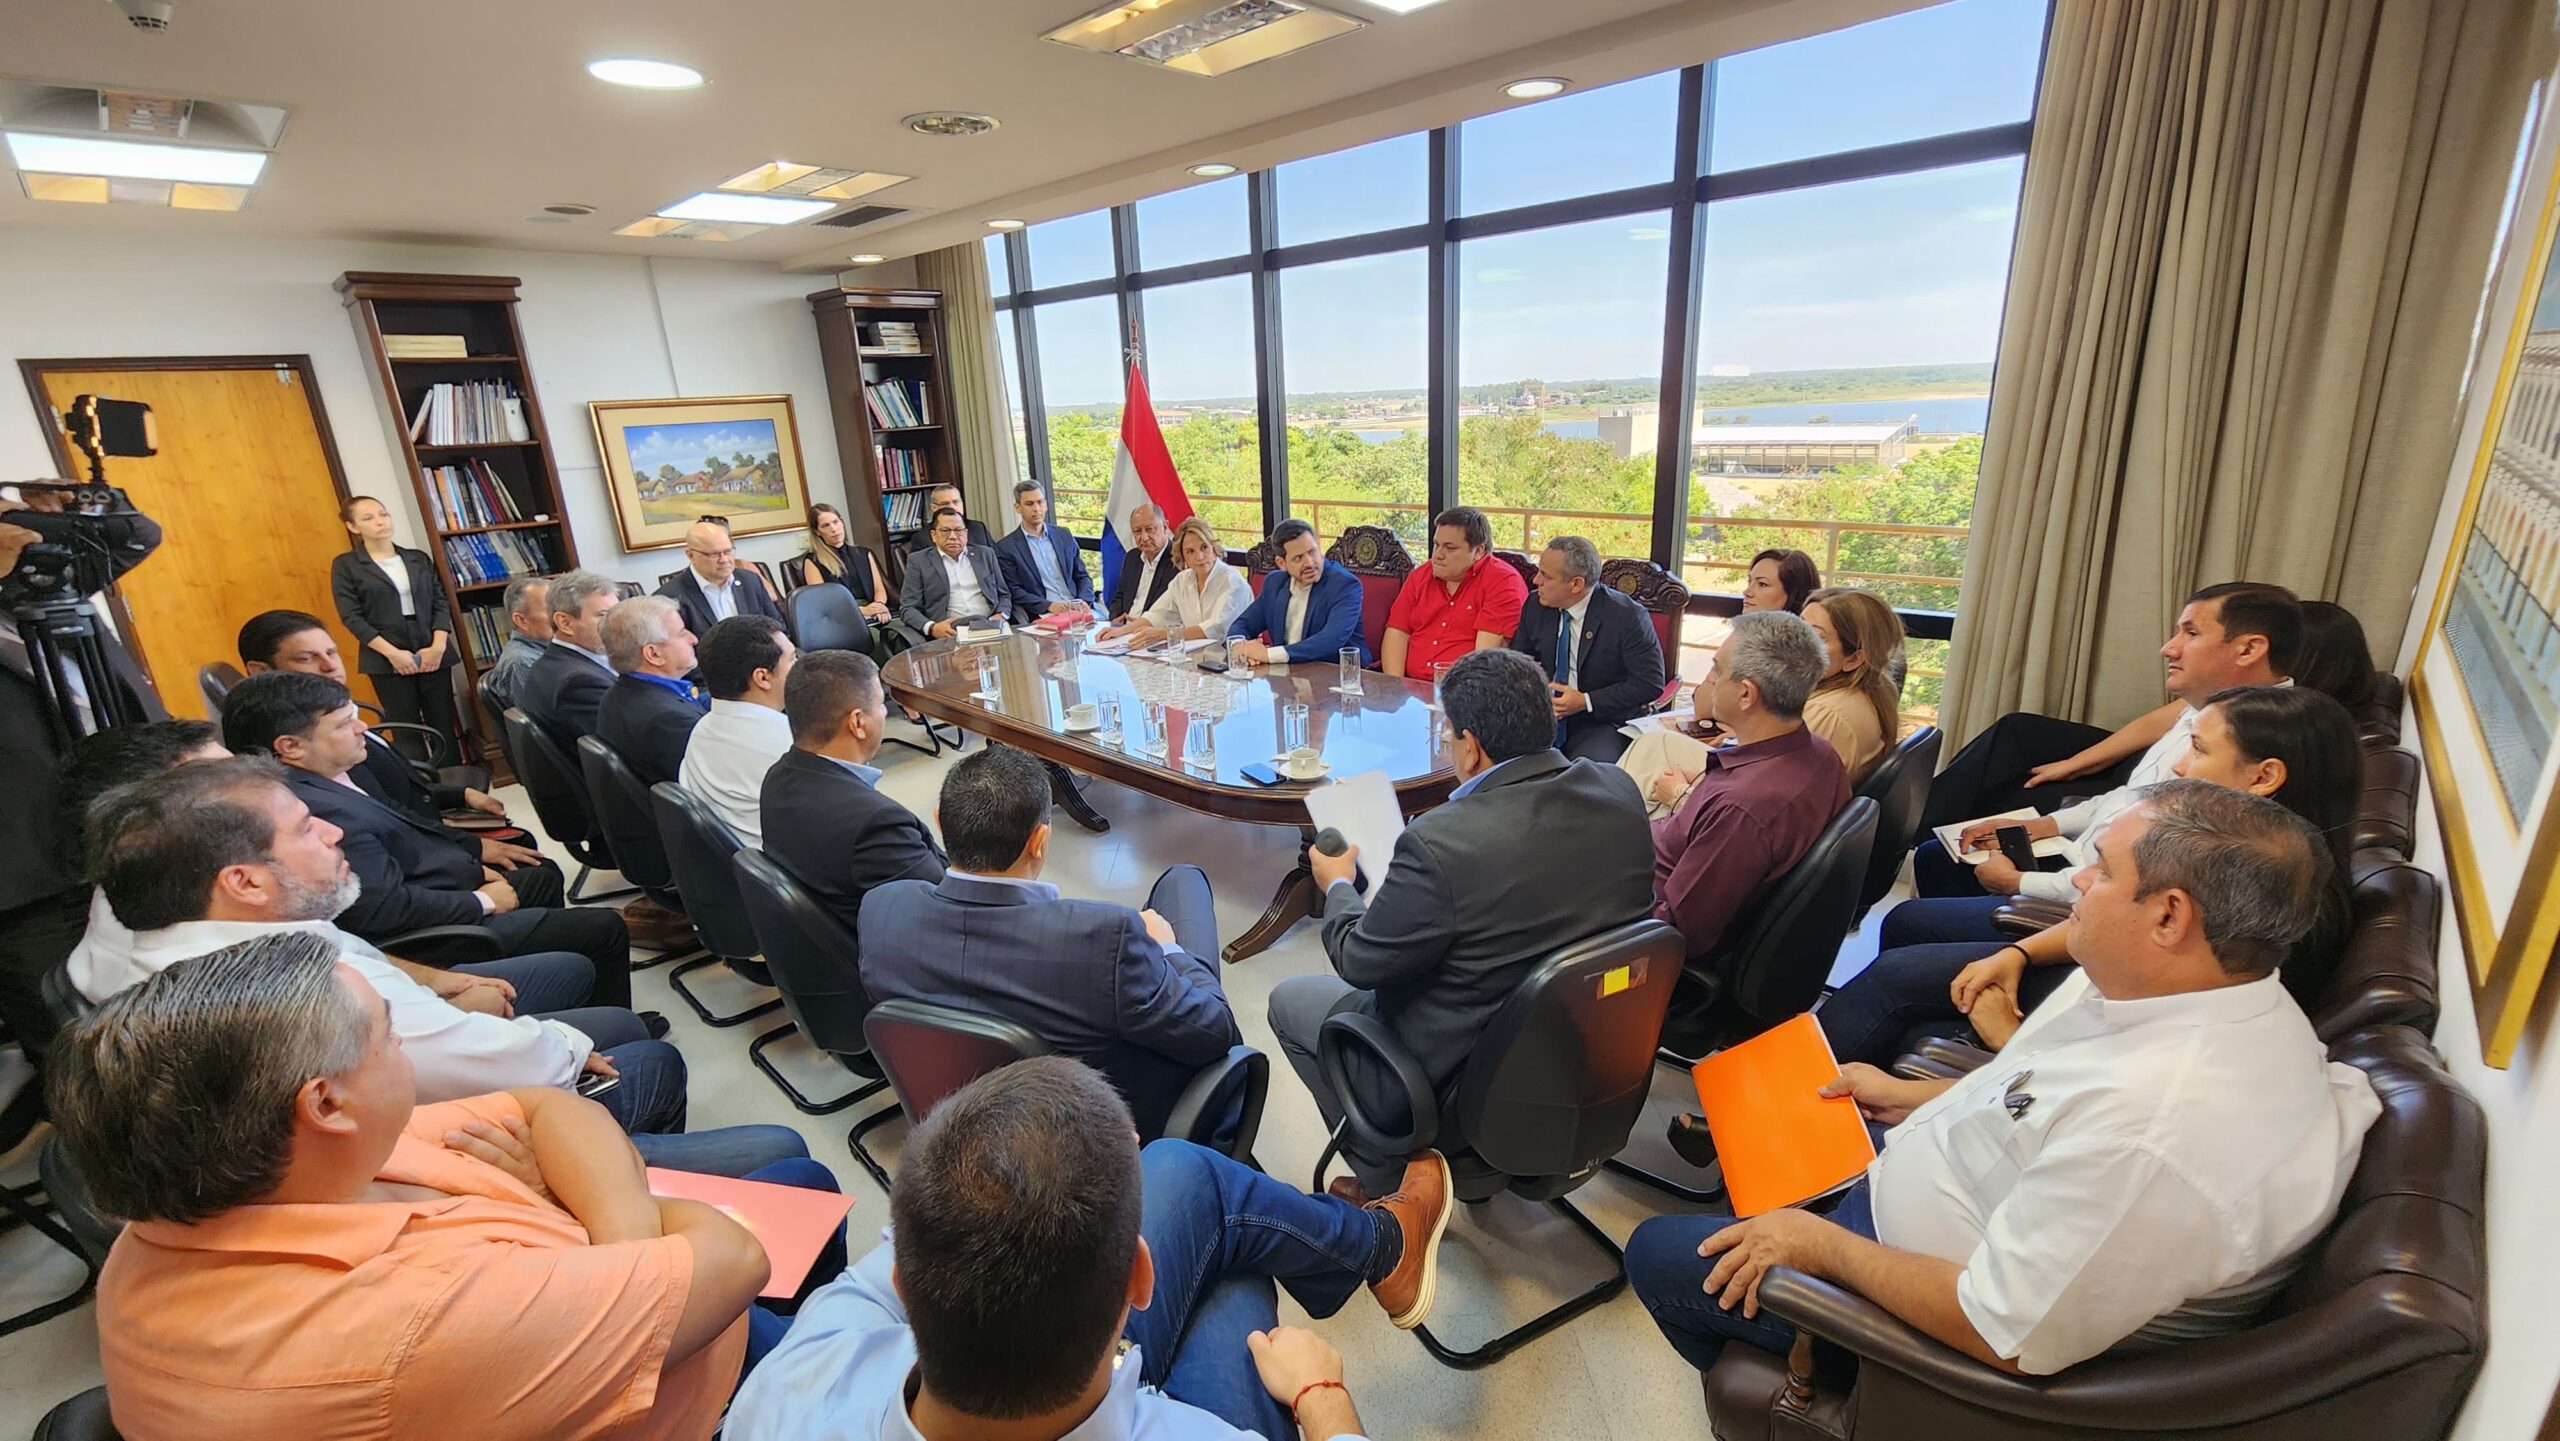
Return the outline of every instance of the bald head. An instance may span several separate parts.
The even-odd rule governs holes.
[[[701,520],[690,527],[686,544],[688,560],[698,577],[711,585],[722,586],[728,583],[736,568],[734,545],[728,527],[716,521]]]

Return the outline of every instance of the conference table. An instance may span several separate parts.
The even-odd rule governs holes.
[[[1222,950],[1225,961],[1236,962],[1265,950],[1298,920],[1322,913],[1306,849],[1313,836],[1303,796],[1314,781],[1263,786],[1241,774],[1245,765],[1271,765],[1279,752],[1284,705],[1308,707],[1308,740],[1328,762],[1327,779],[1383,770],[1408,818],[1446,800],[1457,780],[1429,684],[1363,670],[1358,695],[1343,695],[1339,667],[1330,661],[1208,672],[1196,663],[1226,659],[1218,645],[1176,659],[1159,654],[1100,655],[1092,650],[1090,630],[1057,634],[1029,626],[990,641],[934,640],[897,655],[883,668],[884,683],[897,703],[918,714],[1003,742],[1050,762],[1224,820],[1300,828],[1301,842],[1295,866],[1281,879],[1262,918]],[[1120,740],[1107,741],[1099,729],[1070,730],[1069,709],[1110,696],[1118,702]],[[1150,700],[1164,707],[1162,755],[1145,754],[1142,715]],[[1213,735],[1213,765],[1192,764],[1198,725]]]

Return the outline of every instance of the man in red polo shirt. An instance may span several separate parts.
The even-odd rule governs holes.
[[[1461,505],[1442,512],[1435,520],[1429,565],[1408,575],[1392,606],[1380,650],[1381,671],[1429,681],[1435,664],[1453,661],[1471,651],[1504,647],[1516,628],[1527,596],[1527,584],[1512,565],[1491,555],[1489,523],[1481,511]]]

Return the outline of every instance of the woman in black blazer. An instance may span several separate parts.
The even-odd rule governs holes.
[[[454,703],[449,670],[453,621],[435,568],[426,553],[393,543],[391,512],[375,498],[356,495],[341,507],[341,517],[355,544],[335,558],[332,565],[332,589],[339,616],[359,644],[359,670],[372,681],[387,720],[427,725],[453,739]]]
[[[799,568],[801,583],[808,586],[833,581],[848,588],[871,627],[871,650],[874,661],[885,663],[893,653],[906,647],[891,626],[890,592],[876,559],[868,548],[850,542],[847,522],[835,506],[821,501],[809,509],[813,543],[806,555],[791,562]]]

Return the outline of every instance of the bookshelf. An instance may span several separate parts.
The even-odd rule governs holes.
[[[426,543],[455,618],[464,677],[457,694],[464,733],[475,736],[484,722],[477,704],[478,678],[493,664],[509,630],[501,597],[516,574],[557,572],[577,566],[576,542],[567,525],[555,460],[516,317],[520,281],[513,277],[347,272],[336,281],[375,373],[425,529]],[[501,769],[496,745],[481,745],[480,758]],[[441,414],[423,415],[432,397]]]
[[[948,426],[951,411],[940,292],[929,290],[836,287],[811,294],[844,474],[850,540],[873,550],[893,586],[902,580],[905,547],[922,522],[923,494],[937,484],[962,484],[957,445]]]

